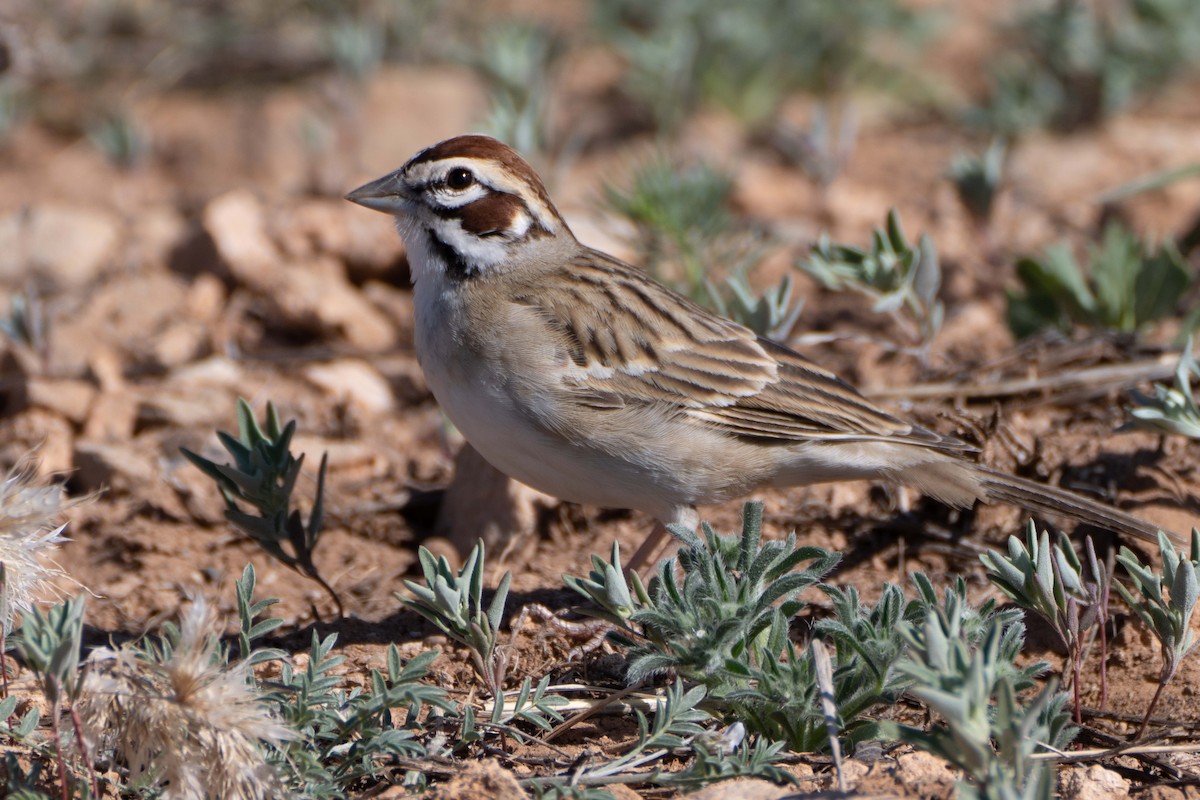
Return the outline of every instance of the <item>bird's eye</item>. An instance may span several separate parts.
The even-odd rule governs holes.
[[[451,170],[447,175],[446,182],[447,187],[456,191],[461,191],[467,189],[474,183],[475,179],[471,171],[465,168],[460,167]]]

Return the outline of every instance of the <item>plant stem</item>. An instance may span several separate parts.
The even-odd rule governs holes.
[[[93,798],[100,798],[99,788],[94,768],[82,730],[82,724],[76,708],[73,701],[70,705],[70,712],[72,720],[74,733],[79,747],[81,756],[89,776]]]
[[[67,772],[60,734],[59,713],[59,701],[57,695],[51,709],[52,735],[58,767],[61,795],[61,800],[70,800],[67,782]]]
[[[1160,679],[1158,686],[1148,707],[1137,734],[1130,741],[1138,741],[1142,739],[1145,733],[1154,710],[1162,692],[1166,685],[1166,681]]]

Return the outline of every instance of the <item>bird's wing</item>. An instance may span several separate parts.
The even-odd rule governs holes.
[[[947,450],[963,450],[967,446],[904,422],[879,409],[841,379],[786,348],[760,338],[750,330],[697,305],[648,278],[643,272],[595,251],[588,251],[563,268],[564,272],[518,293],[516,301],[535,310],[562,349],[563,383],[569,401],[596,409],[614,409],[636,404],[654,404],[736,437],[781,444],[820,440],[897,440]]]

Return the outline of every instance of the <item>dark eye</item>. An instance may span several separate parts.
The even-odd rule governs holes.
[[[454,168],[448,174],[446,180],[446,184],[451,190],[460,191],[467,189],[474,183],[475,179],[471,171],[465,168]]]

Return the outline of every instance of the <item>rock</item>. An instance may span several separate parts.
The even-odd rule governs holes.
[[[210,201],[204,212],[204,225],[222,259],[238,282],[262,296],[272,304],[284,323],[300,327],[317,327],[323,331],[342,335],[352,345],[370,351],[385,350],[395,342],[395,331],[385,315],[374,307],[346,278],[340,262],[328,255],[316,254],[305,260],[288,259],[270,236],[261,203],[247,191],[235,190]]]
[[[54,379],[35,376],[28,379],[25,388],[26,399],[28,404],[55,411],[76,424],[82,424],[88,415],[96,396],[96,388],[89,381],[74,379]]]
[[[468,762],[460,773],[445,783],[437,785],[424,796],[429,800],[477,800],[482,797],[491,800],[527,800],[528,796],[521,788],[512,772],[506,770],[496,759],[485,759],[475,762]]]
[[[38,460],[38,475],[46,476],[70,473],[73,461],[74,433],[70,422],[55,412],[40,408],[30,408],[15,415],[0,419],[0,461],[9,464],[15,464],[23,458],[33,455]]]
[[[225,424],[234,412],[237,392],[227,386],[206,384],[180,386],[173,382],[156,387],[154,391],[142,393],[137,410],[137,428],[155,425],[170,425],[175,427],[209,429]]]
[[[794,786],[780,786],[762,779],[740,778],[717,783],[683,796],[688,800],[777,800],[794,795],[796,790]]]
[[[1130,783],[1116,772],[1105,768],[1097,763],[1085,767],[1080,766],[1063,768],[1059,776],[1060,796],[1064,800],[1104,800],[1105,798],[1129,796]]]
[[[110,490],[116,493],[138,493],[158,478],[154,465],[150,457],[145,454],[144,449],[131,444],[88,441],[77,441],[74,449],[75,479],[84,491]]]
[[[952,794],[951,790],[959,776],[945,761],[932,754],[921,751],[902,754],[896,758],[895,778],[907,789],[921,796],[948,796]]]
[[[395,406],[395,400],[388,382],[372,365],[362,359],[344,359],[336,361],[314,364],[304,369],[303,374],[306,379],[325,391],[337,402],[349,402],[368,414],[375,415],[390,412]]]
[[[282,255],[267,233],[264,211],[258,199],[249,190],[237,189],[219,196],[209,202],[203,212],[203,227],[211,238],[221,258],[239,283],[262,292],[270,292],[273,283],[279,279],[282,266]]]
[[[89,414],[83,429],[83,437],[90,440],[106,442],[126,441],[133,436],[138,415],[138,402],[133,393],[122,390],[108,392],[101,392],[91,406]]]
[[[84,287],[94,281],[116,256],[120,235],[119,220],[110,213],[94,209],[65,206],[46,205],[10,215],[0,220],[0,280],[17,286],[33,274],[41,278],[49,288],[60,290]]]
[[[209,273],[200,273],[192,282],[187,291],[183,307],[183,311],[193,320],[207,323],[218,319],[226,305],[227,297],[224,286],[216,276]]]
[[[447,538],[463,556],[482,538],[489,552],[500,553],[511,547],[515,539],[523,537],[526,548],[535,544],[534,530],[539,506],[556,504],[556,500],[509,478],[491,465],[468,444],[464,444],[456,457],[454,479],[446,490],[436,525],[436,533]]]
[[[154,361],[160,367],[169,368],[193,361],[203,353],[207,346],[207,330],[204,324],[191,320],[181,320],[167,327],[152,339],[151,353]]]
[[[319,199],[306,201],[280,215],[275,228],[278,241],[286,254],[300,260],[322,255],[333,256],[345,265],[350,274],[360,280],[383,277],[394,271],[405,260],[403,243],[392,222],[385,215],[361,213],[364,210],[342,200]]]
[[[296,323],[311,323],[314,319],[324,331],[341,334],[353,346],[369,351],[381,351],[391,348],[396,340],[395,330],[385,315],[377,309],[345,278],[338,263],[326,258],[308,264],[296,265],[289,269],[287,280],[278,282],[273,288],[272,299],[287,319]]]
[[[245,374],[241,364],[225,356],[213,356],[206,359],[177,368],[170,373],[168,382],[174,384],[209,384],[217,386],[236,387],[242,385],[245,379]]]
[[[62,315],[48,331],[49,372],[59,376],[76,375],[88,367],[105,387],[104,381],[128,369],[157,362],[155,350],[159,335],[167,328],[180,320],[188,286],[181,277],[165,272],[116,275],[91,291],[84,302],[71,313]],[[109,358],[115,363],[103,373],[97,371],[96,360],[101,357]],[[104,350],[110,351],[108,356],[98,356]]]

